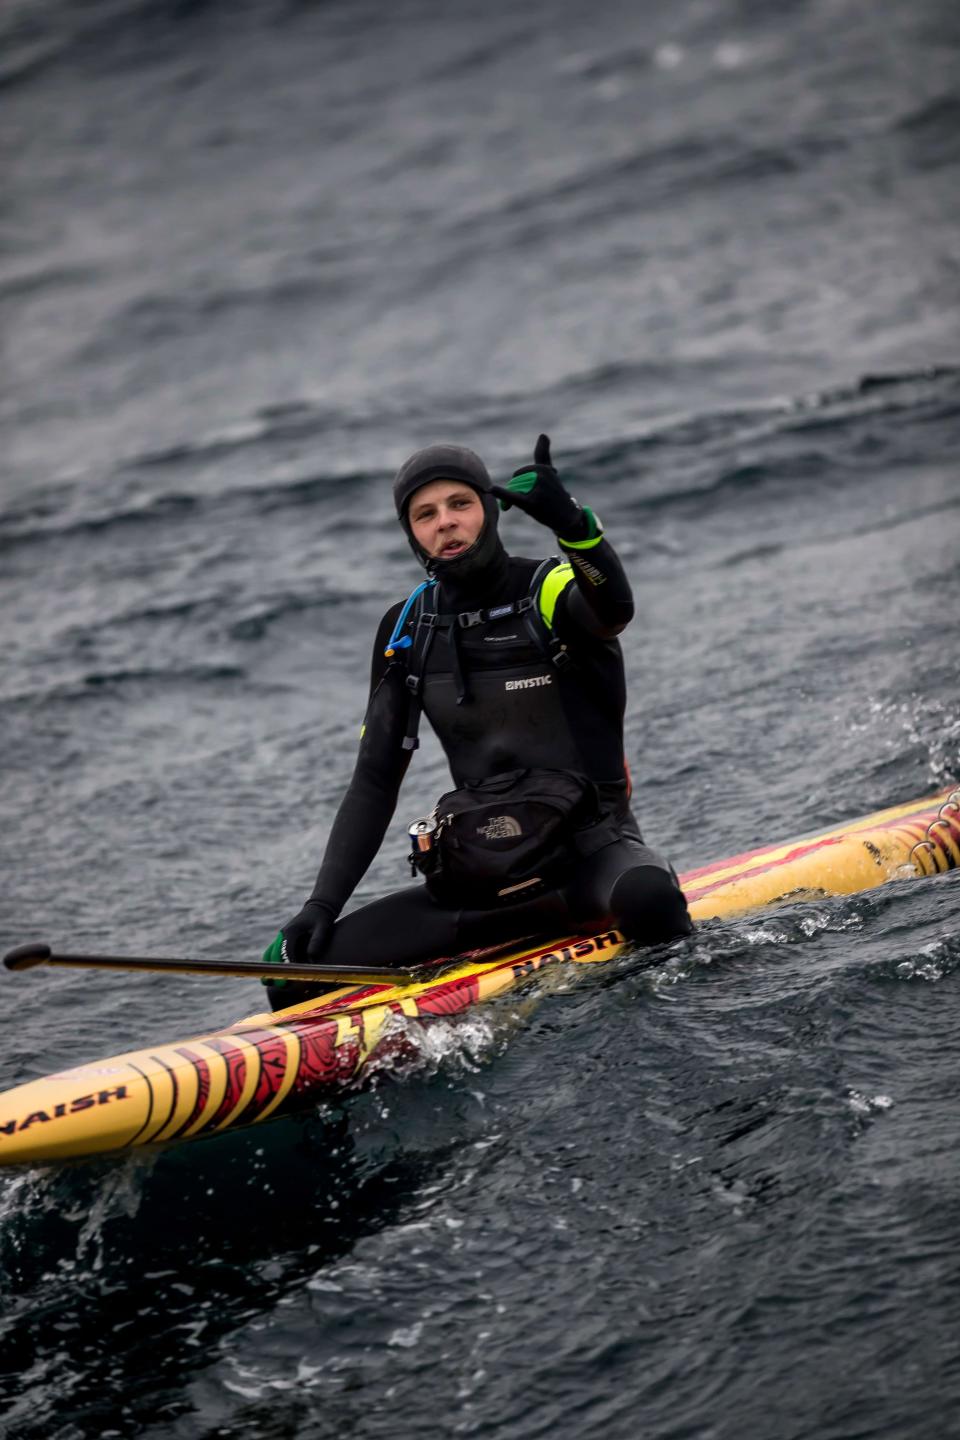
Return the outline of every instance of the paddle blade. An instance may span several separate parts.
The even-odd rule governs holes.
[[[38,942],[31,942],[18,946],[11,950],[4,956],[3,963],[6,968],[12,971],[24,970],[47,962],[52,954],[49,945]]]

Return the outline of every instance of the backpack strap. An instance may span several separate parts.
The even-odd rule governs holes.
[[[574,578],[573,566],[553,556],[542,562],[532,578],[529,594],[530,606],[525,615],[525,625],[538,646],[557,670],[562,670],[573,662],[565,646],[556,635],[553,624],[553,619],[558,598],[563,590]],[[534,619],[532,612],[535,604],[538,609],[540,624]]]
[[[408,635],[403,637],[410,652],[407,661],[407,671],[405,682],[409,697],[407,725],[402,745],[404,750],[415,750],[419,745],[418,733],[422,709],[422,682],[428,656],[440,619],[437,613],[438,593],[436,579],[431,579],[419,586],[410,598],[405,609],[409,613],[410,606],[416,603],[416,615],[412,637]]]
[[[505,618],[514,615],[521,615],[532,608],[535,602],[531,594],[518,601],[506,603],[472,611],[454,612],[437,616],[439,624],[452,628],[468,629],[480,624]]]

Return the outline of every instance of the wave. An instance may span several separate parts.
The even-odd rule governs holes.
[[[84,285],[99,277],[100,271],[92,265],[51,265],[45,268],[0,276],[0,301],[27,299],[49,290],[78,285]]]
[[[0,90],[24,85],[70,59],[92,59],[101,67],[113,56],[122,55],[126,64],[138,57],[152,60],[162,35],[173,33],[204,11],[216,9],[216,0],[88,0],[82,5],[66,0],[8,0],[0,13]],[[130,39],[137,43],[136,56],[127,47]]]
[[[144,349],[166,341],[179,340],[203,333],[212,319],[221,319],[247,311],[261,312],[274,325],[287,309],[298,310],[343,292],[343,276],[334,279],[318,275],[293,274],[257,285],[194,292],[144,295],[124,306],[100,327],[97,333],[74,352],[73,359],[80,365],[112,358],[129,350],[139,355]]]
[[[92,671],[84,676],[81,683],[88,689],[115,688],[129,684],[158,683],[166,686],[173,682],[180,684],[207,683],[212,680],[244,678],[246,672],[241,666],[222,664],[194,665],[177,669],[145,667],[121,668],[111,671]]]
[[[169,521],[171,517],[180,518],[196,509],[199,503],[197,498],[188,494],[168,493],[140,503],[99,513],[63,519],[61,507],[51,498],[0,517],[0,553],[12,551],[16,547],[80,536],[98,534],[111,530]],[[36,519],[49,520],[47,524],[29,524]],[[29,523],[19,529],[25,517]]]
[[[897,418],[889,443],[903,447],[913,425],[944,421],[952,427],[957,416],[960,366],[943,366],[884,373],[869,373],[847,386],[759,403],[657,418],[634,434],[569,452],[569,466],[589,481],[613,481],[647,467],[654,455],[694,459],[701,478],[664,491],[632,497],[625,505],[631,514],[701,500],[725,491],[751,492],[771,480],[814,479],[848,463],[859,468],[871,458],[856,455],[858,428],[863,422]],[[79,514],[74,487],[58,483],[13,504],[0,515],[0,551],[129,528],[204,521],[223,512],[247,511],[262,516],[319,506],[333,499],[356,501],[369,488],[380,495],[388,470],[361,469],[304,474],[280,483],[273,479],[246,485],[230,484],[228,474],[219,490],[198,495],[184,488],[183,479],[196,469],[258,447],[268,453],[277,442],[320,436],[334,424],[340,432],[361,432],[392,417],[361,414],[346,417],[319,403],[299,400],[262,407],[250,419],[230,428],[156,450],[136,453],[118,462],[113,475],[120,480],[146,472],[169,470],[182,478],[176,489]],[[591,367],[524,398],[523,407],[557,408],[575,393],[629,391],[656,381],[667,387],[689,377],[689,367],[639,361]],[[505,402],[478,395],[473,424],[515,423]],[[851,433],[849,443],[818,438],[831,431]],[[730,463],[731,449],[752,446],[756,450]],[[798,436],[812,442],[798,449]]]
[[[69,680],[36,686],[21,686],[0,698],[0,712],[27,710],[31,714],[42,705],[80,704],[102,696],[104,692],[121,693],[128,691],[168,694],[179,689],[202,687],[222,682],[248,681],[247,669],[239,665],[224,663],[208,664],[199,663],[183,666],[121,666],[111,670],[93,670]]]
[[[292,592],[287,592],[251,609],[249,613],[240,617],[229,625],[227,633],[231,639],[246,642],[262,639],[276,622],[291,616],[323,609],[335,609],[350,603],[348,597],[331,593],[303,595]]]
[[[657,420],[632,437],[582,452],[579,462],[598,475],[617,471],[625,459],[647,450],[702,450],[735,441],[756,440],[779,435],[794,435],[850,425],[864,417],[892,416],[910,412],[917,420],[954,419],[958,412],[957,384],[960,380],[960,366],[942,366],[880,374],[867,374],[851,384],[801,396],[779,398],[756,405],[699,412]],[[732,468],[729,475],[750,483],[755,479],[752,463]],[[625,367],[618,378],[635,379],[633,367]],[[590,383],[593,372],[589,372],[575,383]]]
[[[650,68],[655,62],[655,51],[645,46],[625,46],[612,51],[588,52],[571,56],[561,66],[561,73],[595,81],[618,78],[632,71],[642,71]]]
[[[646,423],[640,432],[608,446],[590,447],[579,452],[578,464],[588,464],[593,474],[615,470],[625,454],[644,449],[696,449],[769,430],[815,430],[848,423],[852,415],[894,413],[929,406],[925,414],[955,415],[958,403],[952,387],[960,378],[960,365],[941,365],[899,371],[868,373],[849,384],[797,396],[780,396],[751,405],[659,416]],[[571,374],[525,397],[525,405],[547,410],[564,408],[573,396],[610,393],[619,388],[627,395],[656,383],[667,392],[688,390],[700,372],[709,379],[719,367],[728,368],[730,358],[660,362],[646,359],[608,363]]]
[[[504,29],[497,39],[477,44],[440,64],[428,69],[418,81],[420,85],[435,82],[445,83],[464,77],[471,77],[502,57],[508,55],[527,39],[536,36],[536,26],[526,24]]]
[[[384,475],[375,472],[359,471],[335,475],[310,475],[282,483],[272,481],[250,486],[228,486],[209,496],[172,491],[90,514],[63,515],[73,496],[65,496],[60,486],[48,497],[17,507],[0,517],[0,555],[20,548],[138,528],[179,524],[187,518],[197,527],[225,512],[248,511],[258,516],[320,505],[339,495],[356,498],[358,489],[370,483],[382,494]],[[209,452],[186,446],[167,452],[163,460],[155,458],[152,463],[178,464],[208,456]]]
[[[73,0],[7,0],[0,15],[0,87],[23,83],[70,59],[91,61],[101,70],[113,64],[154,63],[166,42],[179,45],[183,30],[217,20],[218,0],[85,0],[81,6]],[[273,8],[281,14],[285,7],[278,1]]]
[[[955,163],[960,159],[960,98],[953,92],[939,95],[901,118],[893,129],[906,139],[910,147],[912,161],[918,168],[935,169]]]
[[[704,194],[711,190],[795,176],[811,168],[825,156],[846,148],[849,142],[841,135],[811,134],[757,144],[736,133],[685,136],[660,145],[638,149],[601,164],[592,163],[563,179],[525,188],[511,197],[458,213],[448,225],[449,232],[467,239],[478,252],[487,251],[490,228],[496,228],[500,248],[504,242],[504,226],[512,223],[511,244],[516,245],[556,234],[558,224],[569,228],[588,224],[593,230],[600,222],[648,207],[653,200],[662,204],[670,198]]]
[[[0,13],[0,89],[8,89],[26,82],[45,71],[68,51],[75,22],[63,0],[9,0]]]

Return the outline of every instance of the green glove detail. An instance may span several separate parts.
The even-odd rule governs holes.
[[[303,908],[283,929],[263,954],[263,961],[267,964],[279,963],[320,964],[334,924],[334,913],[321,901],[312,899],[307,901]],[[272,980],[261,982],[274,985],[289,983],[285,980]]]
[[[283,953],[284,936],[281,930],[272,942],[264,951],[261,958],[264,964],[281,964],[285,962],[285,957]],[[269,979],[265,977],[260,980],[263,985],[276,985],[285,986],[288,982],[283,978]]]
[[[600,528],[593,514],[580,505],[565,489],[551,460],[549,436],[541,434],[536,442],[533,465],[518,469],[505,487],[494,485],[492,490],[503,510],[516,506],[534,519],[550,528],[560,537],[568,537],[575,544],[599,537]]]

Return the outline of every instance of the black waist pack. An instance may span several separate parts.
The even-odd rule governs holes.
[[[542,885],[560,883],[575,854],[577,831],[596,824],[600,818],[598,795],[594,783],[582,775],[536,768],[505,772],[445,794],[437,801],[432,847],[426,854],[416,857],[416,867],[427,875],[430,888],[443,902],[493,904],[503,900],[520,899]]]

